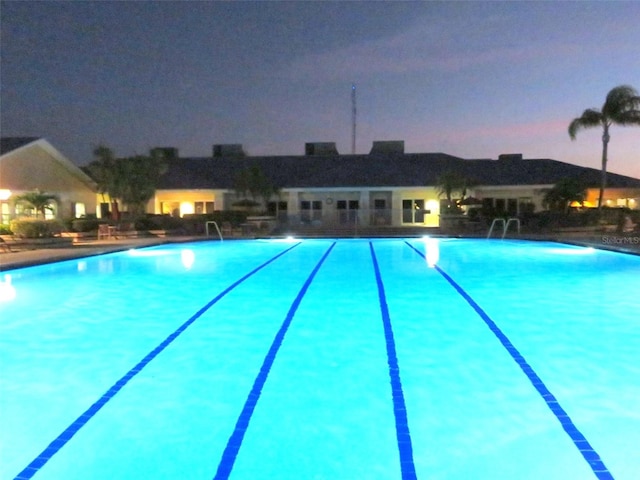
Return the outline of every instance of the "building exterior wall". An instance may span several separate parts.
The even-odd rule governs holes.
[[[435,187],[409,188],[368,187],[359,189],[355,188],[299,189],[283,189],[279,198],[287,202],[287,213],[290,223],[298,223],[314,225],[374,225],[401,226],[405,225],[434,227],[439,225],[439,201]],[[422,202],[421,211],[408,218],[403,208],[408,200]]]
[[[493,207],[499,209],[503,202],[506,208],[511,204],[515,203],[517,210],[511,213],[521,214],[524,208],[532,208],[536,211],[544,210],[543,200],[547,190],[554,185],[510,185],[508,186],[485,186],[473,188],[470,192],[470,195],[484,201],[491,199]],[[533,205],[528,207],[525,205]]]
[[[440,198],[435,187],[420,187],[418,188],[403,188],[393,189],[392,202],[392,226],[415,226],[438,227],[440,223]]]
[[[4,193],[2,201],[2,220],[15,217],[15,197],[24,193],[36,190],[49,194],[57,195],[60,200],[56,206],[56,218],[69,218],[79,216],[83,213],[92,213],[96,211],[97,201],[95,185],[82,171],[44,141],[40,140],[34,143],[7,153],[0,158],[0,188]]]
[[[640,209],[640,189],[605,188],[603,205],[610,207],[624,207],[632,209]],[[599,188],[587,189],[587,201],[590,205],[597,206],[599,195]]]
[[[181,217],[187,214],[200,213],[209,213],[214,210],[222,210],[226,209],[223,190],[157,190],[154,197],[147,205],[147,211],[156,214],[167,214]]]

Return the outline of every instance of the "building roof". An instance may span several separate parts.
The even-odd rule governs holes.
[[[15,156],[20,157],[27,152],[27,148],[16,153],[16,151],[25,147],[41,149],[48,153],[52,159],[64,168],[70,174],[74,176],[87,185],[90,189],[96,189],[95,181],[74,163],[66,157],[45,139],[41,137],[0,137],[0,160],[4,161],[9,158]],[[26,157],[30,154],[26,153]]]
[[[439,177],[446,172],[453,171],[470,180],[478,186],[537,185],[552,185],[565,178],[581,179],[588,187],[597,187],[600,182],[600,170],[570,164],[550,159],[523,159],[516,155],[504,155],[499,160],[477,159],[464,159],[442,153],[391,153],[385,154],[306,156],[282,156],[178,158],[169,160],[168,170],[160,182],[159,189],[232,189],[238,172],[257,165],[277,188],[302,188],[422,187],[437,185]],[[640,188],[640,179],[609,173],[607,178],[608,188]]]
[[[0,155],[3,155],[12,151],[39,140],[39,137],[2,137],[0,140]]]

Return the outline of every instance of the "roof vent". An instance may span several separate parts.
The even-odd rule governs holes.
[[[305,143],[305,155],[308,156],[337,155],[338,155],[337,147],[335,142],[312,142],[308,143]]]
[[[498,160],[522,160],[523,158],[523,154],[519,153],[513,153],[509,154],[500,154],[498,158]]]
[[[395,140],[393,141],[374,141],[371,149],[370,154],[404,154],[404,140]]]
[[[217,158],[222,157],[246,157],[242,144],[213,144],[213,157]]]

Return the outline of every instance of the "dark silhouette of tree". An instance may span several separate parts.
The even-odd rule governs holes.
[[[154,149],[149,156],[138,155],[132,157],[116,158],[111,150],[104,146],[100,146],[94,150],[95,160],[87,166],[87,170],[97,184],[99,192],[103,195],[108,194],[110,198],[112,218],[118,221],[120,215],[119,202],[126,206],[133,215],[144,213],[147,202],[154,196],[160,177],[166,172],[167,163],[162,150]]]
[[[461,175],[453,171],[446,171],[437,178],[436,183],[437,192],[439,197],[445,196],[447,202],[446,207],[447,212],[452,212],[460,210],[453,200],[454,193],[459,193],[461,199],[463,199],[466,195],[469,184],[468,180]]]
[[[84,168],[85,171],[96,183],[98,191],[102,198],[102,203],[106,203],[105,195],[110,195],[110,202],[112,206],[111,211],[114,216],[118,211],[116,188],[114,184],[115,158],[112,151],[108,148],[104,146],[97,146],[93,152],[95,159]]]
[[[568,128],[570,139],[575,140],[577,132],[582,129],[597,127],[602,127],[603,131],[602,140],[602,157],[601,180],[598,203],[598,208],[601,208],[606,185],[607,161],[607,152],[610,139],[610,127],[615,124],[623,126],[632,125],[640,125],[640,97],[634,87],[623,85],[614,88],[608,93],[604,104],[601,110],[593,109],[586,109],[581,116],[573,119]]]
[[[559,181],[550,189],[544,195],[543,203],[549,210],[556,211],[568,212],[571,203],[575,201],[581,204],[586,200],[586,186],[580,181],[573,178],[566,178]]]
[[[266,209],[266,205],[272,196],[278,194],[278,189],[274,187],[270,180],[258,165],[254,165],[240,171],[234,180],[234,189],[237,195],[246,199],[249,195],[253,201],[261,200],[262,204]]]

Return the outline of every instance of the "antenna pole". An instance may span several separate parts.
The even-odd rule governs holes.
[[[356,153],[356,87],[355,82],[352,86],[351,98],[352,102],[352,136],[351,153],[354,154]]]

